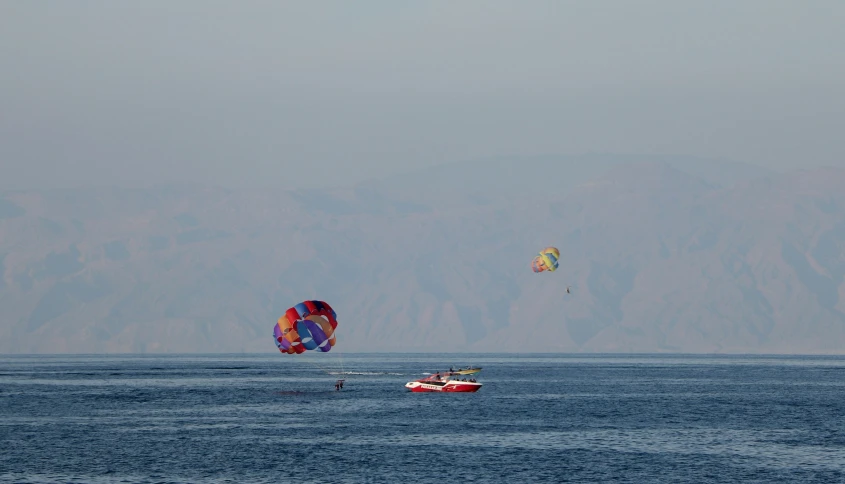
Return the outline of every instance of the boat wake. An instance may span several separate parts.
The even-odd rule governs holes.
[[[337,375],[391,375],[402,376],[402,373],[388,372],[362,372],[346,371],[341,372],[331,372],[328,374]]]

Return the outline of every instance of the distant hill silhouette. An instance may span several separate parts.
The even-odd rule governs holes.
[[[346,351],[656,352],[845,353],[845,170],[825,169],[778,174],[749,165],[678,157],[592,156],[505,158],[458,163],[335,189],[236,191],[185,184],[130,190],[114,188],[12,192],[0,196],[0,352],[275,352],[271,326],[286,308],[309,297],[329,301],[339,314],[338,347]],[[552,244],[562,251],[559,271],[534,275],[529,264],[538,250]]]

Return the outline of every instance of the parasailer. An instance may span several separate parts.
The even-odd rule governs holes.
[[[313,301],[304,301],[290,308],[278,320],[274,328],[274,338],[281,353],[294,354],[299,354],[309,350],[317,350],[328,353],[337,341],[334,333],[338,323],[336,314],[329,304],[322,301],[311,300]]]

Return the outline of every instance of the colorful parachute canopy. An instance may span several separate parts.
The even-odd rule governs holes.
[[[304,301],[287,310],[274,327],[274,338],[281,353],[302,353],[308,350],[318,350],[327,353],[336,343],[334,332],[338,324],[335,311],[326,303],[322,301]]]
[[[559,261],[560,254],[558,249],[554,247],[548,247],[540,251],[539,256],[535,257],[532,262],[532,270],[536,273],[547,271],[553,272],[558,268],[559,264],[558,259]]]
[[[545,271],[546,269],[545,263],[543,259],[539,256],[538,256],[533,259],[532,264],[532,268],[533,272],[537,273]]]

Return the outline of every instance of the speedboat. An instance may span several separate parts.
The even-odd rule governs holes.
[[[476,392],[481,388],[482,384],[477,382],[472,379],[452,379],[450,374],[445,374],[442,376],[437,374],[424,378],[406,383],[405,387],[409,389],[413,392]]]

